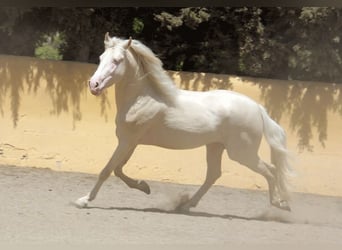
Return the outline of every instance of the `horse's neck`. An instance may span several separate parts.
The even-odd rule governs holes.
[[[117,109],[118,111],[122,109],[126,106],[129,105],[135,101],[139,96],[141,92],[140,86],[136,83],[128,80],[116,84],[115,87],[115,93],[116,103]]]
[[[117,127],[124,126],[128,123],[133,124],[146,124],[150,121],[154,119],[158,113],[166,107],[166,103],[157,95],[156,96],[154,92],[149,84],[145,82],[127,82],[116,85],[116,104],[117,108],[116,121]]]
[[[179,90],[166,72],[162,71],[157,77],[152,80],[150,85],[158,97],[159,98],[169,105],[173,106],[176,98],[179,93]]]
[[[133,79],[126,79],[126,80],[116,84],[115,86],[116,104],[118,112],[125,112],[139,99],[143,96],[149,95],[151,94],[149,90],[148,89],[148,84],[144,81]]]
[[[175,86],[168,86],[168,84],[173,84],[169,82],[156,83],[152,81],[146,77],[141,78],[127,78],[119,83],[115,85],[116,91],[115,89],[116,97],[116,103],[118,111],[122,109],[127,109],[143,96],[149,96],[158,101],[167,105],[172,105],[176,96],[178,92],[178,88]],[[168,79],[168,76],[166,76],[164,81],[171,81],[171,79]]]

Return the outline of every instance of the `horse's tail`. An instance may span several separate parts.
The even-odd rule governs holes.
[[[277,185],[280,193],[284,198],[289,198],[288,189],[289,184],[288,181],[288,177],[293,174],[293,170],[290,164],[290,156],[288,151],[286,147],[286,135],[284,129],[278,124],[273,120],[270,117],[267,113],[264,107],[260,105],[263,122],[263,129],[264,135],[271,149],[271,162],[276,168],[276,175]]]

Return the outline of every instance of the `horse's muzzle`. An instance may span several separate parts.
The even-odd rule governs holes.
[[[88,81],[88,83],[90,91],[93,95],[98,96],[101,92],[101,90],[97,87],[99,87],[99,83],[97,82],[94,83],[96,84],[92,84],[91,81]]]
[[[92,94],[96,96],[100,95],[101,91],[100,91],[97,89],[93,90],[95,89],[90,89],[90,91]]]

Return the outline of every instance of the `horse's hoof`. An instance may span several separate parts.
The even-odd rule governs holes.
[[[140,181],[138,187],[138,189],[147,194],[150,194],[151,193],[149,185],[144,181]]]
[[[273,202],[272,204],[276,207],[283,210],[291,212],[291,209],[287,201],[285,200],[281,200],[279,201]]]
[[[291,209],[287,201],[280,201],[280,208],[287,211],[291,212]]]
[[[192,207],[190,203],[189,204],[190,199],[188,194],[185,194],[181,196],[179,202],[178,206],[175,209],[176,212],[185,213],[189,212],[191,207]]]
[[[87,207],[89,199],[89,197],[87,196],[83,196],[85,197],[82,197],[75,201],[74,204],[77,208],[83,208]]]

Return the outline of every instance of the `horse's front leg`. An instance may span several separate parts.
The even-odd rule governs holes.
[[[122,167],[128,160],[134,151],[136,144],[122,143],[121,144],[119,140],[119,144],[116,149],[111,158],[107,164],[103,169],[99,175],[98,179],[95,185],[89,194],[85,196],[78,199],[75,203],[76,206],[80,208],[86,207],[90,201],[94,200],[97,194],[101,187],[104,182],[116,168],[122,168]]]

